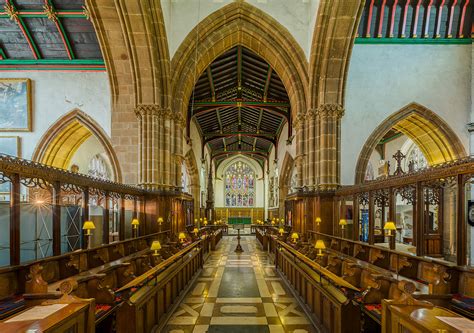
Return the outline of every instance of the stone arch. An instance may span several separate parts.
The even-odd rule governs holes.
[[[121,183],[122,178],[118,160],[109,138],[100,126],[90,116],[78,109],[74,109],[57,120],[46,132],[40,140],[32,156],[32,160],[48,165],[63,169],[66,169],[71,158],[84,141],[93,135],[97,138],[104,148],[111,163],[114,180]]]
[[[173,109],[186,117],[189,100],[195,83],[201,74],[212,62],[216,58],[227,50],[237,45],[241,45],[251,50],[267,61],[277,73],[282,81],[289,95],[293,117],[299,112],[306,112],[306,93],[308,85],[307,63],[304,52],[288,30],[270,16],[252,5],[239,1],[227,5],[206,17],[190,32],[176,52],[171,62],[172,74]],[[200,55],[199,59],[195,59],[196,54]]]
[[[331,104],[344,105],[344,93],[345,85],[352,49],[364,4],[364,0],[355,0],[351,1],[343,0],[321,0],[317,14],[316,24],[314,30],[309,63],[309,85],[308,100],[309,109],[315,109],[324,104]]]
[[[359,184],[363,182],[368,162],[373,151],[384,135],[393,127],[414,141],[419,147],[427,159],[430,165],[456,160],[467,156],[465,149],[459,138],[446,122],[435,113],[422,105],[415,103],[411,103],[393,114],[383,121],[373,132],[367,140],[363,147],[358,159],[355,176],[355,183]]]
[[[106,67],[111,90],[111,105],[112,111],[111,140],[120,161],[123,173],[123,181],[127,183],[139,183],[137,171],[139,167],[139,156],[137,146],[139,139],[139,122],[135,113],[136,107],[140,105],[153,105],[163,109],[169,109],[171,96],[170,71],[170,59],[163,15],[160,1],[98,0],[85,0],[86,9],[94,26]]]
[[[224,174],[229,167],[233,164],[238,161],[241,161],[249,165],[255,172],[257,177],[260,178],[264,177],[264,170],[263,168],[255,159],[248,156],[238,154],[232,157],[227,158],[226,160],[219,164],[216,170],[216,176],[221,177],[223,177]]]

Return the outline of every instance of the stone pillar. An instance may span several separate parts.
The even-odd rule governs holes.
[[[181,166],[184,160],[183,147],[183,131],[185,124],[185,122],[183,118],[180,114],[176,114],[174,118],[174,143],[175,163],[174,168],[175,166],[175,186],[181,186]],[[194,194],[194,191],[190,192]],[[199,200],[196,197],[195,200]]]
[[[319,188],[323,190],[331,190],[336,188],[340,183],[340,153],[341,119],[344,113],[344,110],[342,106],[338,104],[324,104],[319,106],[316,113],[317,115],[316,119],[319,132],[319,142],[317,155],[319,159]]]
[[[171,113],[169,109],[160,108],[159,105],[139,105],[134,109],[139,121],[139,157],[138,184],[142,187],[148,189],[154,189],[167,190],[174,189],[177,184],[175,175],[177,170],[173,156],[177,155],[181,156],[180,163],[182,162],[182,148],[176,152],[177,146],[172,143],[176,140],[174,133],[177,129]]]
[[[139,141],[138,145],[139,155],[138,162],[139,166],[138,171],[138,184],[144,188],[149,189],[157,188],[158,184],[157,174],[159,173],[159,163],[158,148],[157,144],[159,139],[159,118],[160,110],[157,105],[139,105],[134,109],[139,121]]]
[[[305,114],[298,114],[295,122],[294,127],[296,131],[296,149],[295,166],[297,169],[297,187],[299,188],[303,187],[303,182],[304,178],[303,175],[305,151],[304,152],[305,144]]]
[[[162,122],[163,124],[163,164],[164,168],[163,173],[163,187],[166,189],[170,189],[171,185],[171,156],[172,152],[171,145],[171,114],[168,109],[163,114]]]
[[[214,212],[213,214],[214,206],[214,196],[213,185],[212,168],[212,164],[209,169],[208,179],[206,207],[206,217],[207,217],[209,221],[213,221],[214,217]]]
[[[316,109],[309,109],[306,115],[306,122],[308,131],[307,140],[308,144],[305,154],[308,156],[307,161],[308,176],[306,184],[309,190],[314,190],[317,184],[317,162],[316,153],[317,149],[316,120]]]

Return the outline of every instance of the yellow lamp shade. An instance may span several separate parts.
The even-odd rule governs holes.
[[[316,217],[315,222],[319,225],[322,221],[320,217]]]
[[[180,232],[178,236],[178,237],[181,242],[185,242],[183,241],[187,238],[186,237],[184,232]]]
[[[292,241],[296,243],[297,239],[299,239],[299,237],[298,233],[294,232],[291,236],[291,238],[294,240]]]
[[[154,256],[157,256],[158,254],[158,250],[161,250],[161,245],[159,241],[153,241],[153,242],[150,248],[153,252],[154,250]]]
[[[93,222],[91,221],[87,221],[85,222],[84,223],[83,228],[84,230],[88,230],[95,229],[95,226]]]
[[[285,219],[283,218],[281,218],[280,221],[283,225],[285,221]]]
[[[161,249],[161,243],[158,241],[153,241],[150,249],[156,251]]]
[[[196,219],[195,217],[194,222],[197,223],[198,221],[197,217]]]
[[[317,249],[321,249],[321,250],[326,248],[325,245],[324,241],[322,240],[317,240],[315,244],[315,248]]]
[[[387,222],[386,221],[384,228],[386,230],[396,230],[396,227],[394,222],[389,222],[391,221]]]
[[[96,228],[95,227],[95,226],[93,222],[91,221],[86,221],[83,226],[83,230],[86,230],[86,235],[91,235],[91,230]]]
[[[274,225],[275,225],[275,220],[272,220],[271,224]]]
[[[198,228],[194,228],[193,231],[193,232],[196,236],[199,230],[198,229]]]
[[[315,247],[318,251],[317,255],[319,256],[323,256],[322,250],[324,250],[326,248],[323,240],[317,240],[315,244]]]
[[[206,226],[208,224],[207,220],[204,220],[203,224]]]
[[[283,228],[279,228],[279,232],[281,236],[282,234],[283,236],[284,230]]]
[[[387,222],[386,222],[384,226],[384,230],[388,230],[388,235],[392,235],[392,230],[396,230],[396,226],[394,222],[389,221]]]
[[[339,224],[341,227],[341,228],[345,229],[343,228],[347,225],[347,221],[345,219],[341,219],[339,223]]]
[[[157,220],[158,223],[161,224],[163,223],[163,218],[161,217],[160,216]]]
[[[140,224],[138,219],[132,219],[131,224],[132,225],[135,230],[138,226]]]

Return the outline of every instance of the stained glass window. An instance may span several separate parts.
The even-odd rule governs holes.
[[[255,207],[255,173],[250,166],[243,162],[239,161],[230,166],[225,173],[225,203],[226,207]]]

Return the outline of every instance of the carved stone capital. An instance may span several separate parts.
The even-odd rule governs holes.
[[[315,118],[318,114],[318,109],[308,109],[306,113],[306,119],[310,119],[311,120]]]
[[[293,125],[295,129],[297,129],[304,126],[304,122],[306,117],[306,114],[302,112],[301,112],[299,113],[298,113],[295,120]]]
[[[334,117],[338,119],[341,119],[344,114],[344,109],[342,105],[338,104],[323,104],[318,107],[316,112],[317,116],[322,117]]]
[[[186,125],[186,121],[182,114],[178,112],[179,113],[174,113],[172,114],[174,122],[184,127]]]
[[[158,105],[152,104],[139,104],[135,109],[135,114],[136,114],[138,118],[144,117],[145,116],[154,115],[158,116],[160,112],[160,109]]]

